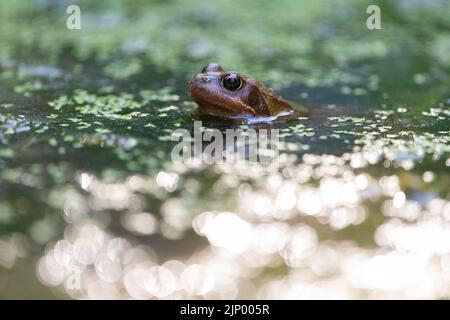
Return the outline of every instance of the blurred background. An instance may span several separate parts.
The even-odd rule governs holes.
[[[407,298],[438,299],[450,296],[450,58],[450,5],[446,0],[349,1],[192,1],[84,1],[18,0],[0,4],[0,298],[53,299],[208,299]],[[193,129],[192,104],[186,89],[188,80],[210,61],[249,75],[276,89],[286,98],[308,106],[313,112],[311,118],[278,125],[282,140],[278,171],[268,176],[258,164],[244,163],[236,165],[173,164],[169,156],[172,149],[171,133],[178,128]],[[381,30],[368,30],[366,8],[373,3],[381,8]],[[81,30],[68,30],[66,7],[75,4],[81,8]]]

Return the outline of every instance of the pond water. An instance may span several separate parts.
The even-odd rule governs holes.
[[[367,1],[322,2],[260,1],[256,4],[233,1],[134,1],[132,5],[117,1],[99,4],[80,0],[82,30],[68,30],[65,25],[67,1],[40,1],[11,1],[0,8],[0,298],[23,298],[204,299],[265,298],[288,299],[317,298],[448,298],[450,294],[450,26],[446,1],[377,1],[382,11],[382,30],[368,30],[365,25]],[[310,107],[313,116],[267,127],[279,129],[280,143],[276,170],[268,173],[257,163],[219,164],[173,163],[170,154],[177,141],[170,141],[175,129],[193,130],[192,103],[187,91],[187,81],[210,61],[250,75],[275,88],[284,97]],[[215,122],[203,122],[204,130],[229,125]]]

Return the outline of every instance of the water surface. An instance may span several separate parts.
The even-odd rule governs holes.
[[[449,187],[450,147],[449,35],[448,4],[444,1],[380,1],[384,29],[370,32],[365,26],[367,4],[360,1],[331,2],[293,1],[247,3],[228,1],[198,3],[193,1],[135,1],[133,5],[114,0],[104,4],[80,1],[83,29],[70,31],[65,28],[67,2],[19,1],[1,5],[0,43],[0,298],[280,298],[447,298],[450,293],[450,191]],[[172,132],[179,128],[193,130],[192,104],[186,90],[187,81],[207,63],[212,61],[253,76],[276,89],[283,97],[311,107],[312,117],[275,125],[280,131],[281,144],[277,171],[268,174],[257,164],[242,163],[237,165],[178,164],[171,162]],[[204,130],[224,125],[206,122]]]

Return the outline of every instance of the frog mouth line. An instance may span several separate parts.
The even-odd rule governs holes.
[[[203,111],[205,111],[211,114],[215,114],[216,112],[214,111],[221,111],[225,111],[226,114],[218,114],[223,116],[227,115],[227,116],[231,117],[239,115],[245,115],[241,111],[227,105],[226,105],[211,103],[210,102],[205,104],[201,103],[198,103],[199,107],[199,109],[203,109]],[[242,106],[244,110],[250,112],[246,115],[254,117],[256,116],[256,112],[254,110],[247,106]]]

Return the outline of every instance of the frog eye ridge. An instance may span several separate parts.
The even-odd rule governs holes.
[[[239,75],[235,74],[234,72],[223,77],[222,82],[223,87],[228,90],[232,91],[236,91],[240,89],[242,87],[243,83],[243,82]]]

